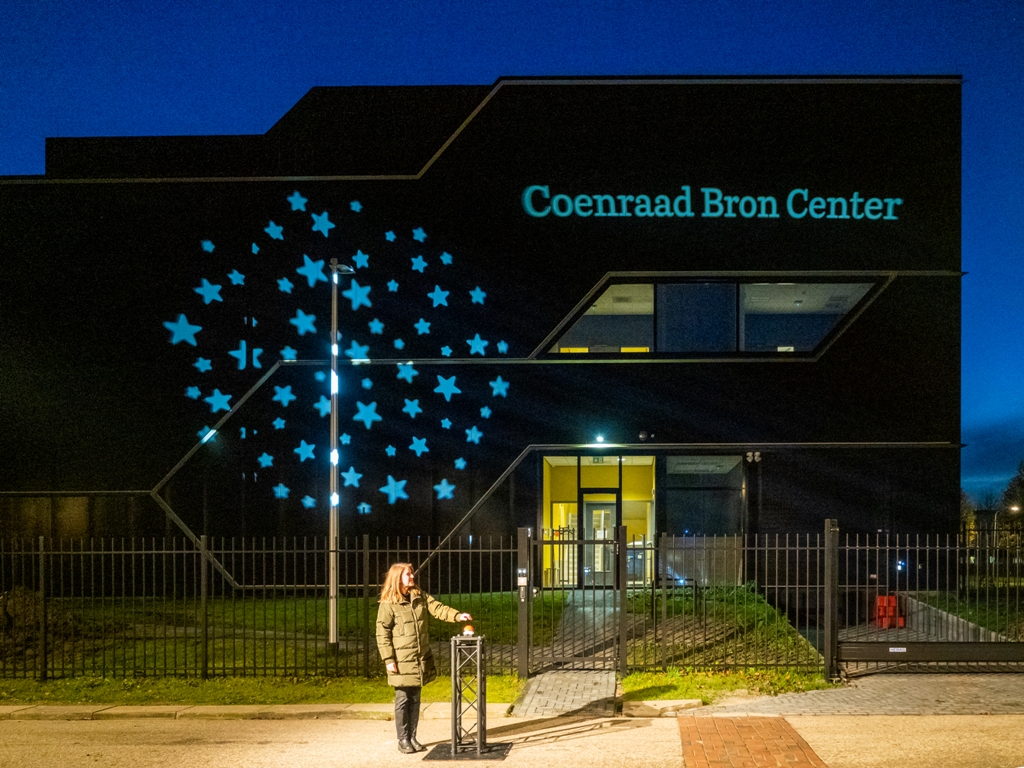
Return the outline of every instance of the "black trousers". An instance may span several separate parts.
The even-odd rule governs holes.
[[[421,687],[395,687],[395,721],[398,740],[407,740],[416,736],[420,711]]]

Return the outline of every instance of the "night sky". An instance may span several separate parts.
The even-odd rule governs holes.
[[[222,2],[169,4],[62,1],[6,4],[0,42],[0,176],[44,173],[44,137],[216,134],[263,134],[314,85],[369,85],[490,84],[502,76],[585,75],[854,75],[947,74],[963,76],[963,308],[962,393],[963,487],[979,500],[1002,489],[1024,456],[1024,307],[1024,16],[1022,3],[935,1],[926,3],[688,2],[346,3]]]

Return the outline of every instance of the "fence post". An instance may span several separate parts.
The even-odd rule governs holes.
[[[200,605],[201,627],[200,664],[200,675],[203,680],[208,679],[208,668],[209,634],[207,602],[208,580],[207,535],[200,535]]]
[[[363,534],[363,594],[364,614],[366,618],[365,625],[364,657],[363,662],[365,677],[370,678],[370,655],[369,650],[371,641],[375,640],[375,621],[370,618],[371,579],[370,556],[370,534]]]
[[[826,679],[835,679],[838,675],[837,652],[838,596],[838,536],[839,532],[837,519],[826,519],[824,533],[825,537],[824,544],[824,634],[823,653]]]
[[[627,600],[628,566],[627,531],[626,526],[619,526],[616,531],[618,555],[617,564],[619,588],[619,657],[618,662],[619,674],[623,676],[628,675],[628,623]]]
[[[38,660],[37,665],[39,681],[46,681],[48,677],[48,656],[47,637],[48,633],[46,587],[45,570],[45,537],[39,536],[39,623]]]
[[[659,561],[656,566],[655,573],[655,578],[660,584],[661,606],[661,639],[662,667],[663,671],[667,671],[668,653],[668,637],[666,629],[667,624],[668,582],[667,554],[668,550],[668,534],[662,531],[659,542]]]
[[[517,570],[518,608],[517,665],[517,676],[524,681],[529,675],[529,617],[530,581],[530,563],[529,530],[525,528],[518,528],[518,537]]]

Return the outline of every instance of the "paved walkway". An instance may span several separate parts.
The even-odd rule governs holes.
[[[785,719],[776,717],[714,718],[679,717],[679,723],[685,768],[740,768],[766,766],[785,766],[789,768],[829,768]]]
[[[528,681],[523,694],[513,710],[515,716],[533,717],[538,716],[579,715],[613,717],[617,714],[616,681],[615,673],[611,671],[555,670],[536,675]]]

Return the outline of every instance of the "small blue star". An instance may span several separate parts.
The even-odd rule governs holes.
[[[413,367],[412,361],[407,363],[400,363],[397,365],[398,369],[397,378],[405,380],[409,383],[413,383],[413,378],[419,374]]]
[[[186,389],[186,396],[191,399],[195,400],[199,399],[201,393],[199,387],[195,386],[191,386]]]
[[[325,211],[318,216],[317,214],[311,214],[314,222],[312,227],[312,231],[316,232],[320,232],[324,235],[325,239],[328,235],[329,230],[335,228],[335,225],[328,220],[328,213]]]
[[[443,478],[439,484],[433,486],[434,490],[437,491],[437,499],[453,499],[453,492],[457,486],[448,482],[446,478]]]
[[[308,199],[304,197],[296,190],[293,194],[286,199],[291,205],[291,211],[307,211],[305,206]]]
[[[417,329],[418,335],[429,334],[430,323],[426,321],[422,317],[418,322],[413,325]]]
[[[279,485],[273,487],[274,497],[280,499],[287,499],[289,495],[290,489],[282,483],[277,484]]]
[[[363,502],[358,505],[357,509],[359,514],[364,515],[370,514],[371,510],[371,506],[368,502]]]
[[[316,503],[315,499],[313,497],[306,495],[308,496],[303,497],[302,502],[303,506],[308,509],[311,509],[315,507]]]
[[[412,266],[412,270],[420,272],[421,274],[425,271],[426,262],[420,254],[411,260]]]
[[[252,243],[251,250],[251,251],[253,255],[257,255],[258,254],[260,249],[256,243]]]
[[[206,372],[211,370],[212,366],[211,361],[203,357],[199,357],[193,365],[201,372]]]
[[[485,357],[485,348],[489,342],[481,338],[478,332],[472,340],[467,340],[467,343],[470,347],[470,355],[477,353]]]
[[[287,346],[280,351],[282,359],[287,360],[296,360],[297,351],[289,346]]]
[[[355,212],[360,212],[362,209],[362,205],[358,200],[350,201],[350,209]]]
[[[211,412],[215,413],[221,410],[229,411],[230,409],[228,402],[232,396],[230,395],[221,393],[219,389],[215,389],[212,395],[203,400],[211,405]]]
[[[302,309],[297,309],[297,313],[295,317],[289,320],[290,323],[296,326],[299,335],[302,336],[307,332],[316,333],[317,331],[314,325],[315,321],[315,315],[305,313]]]
[[[203,443],[216,440],[216,432],[212,430],[209,426],[203,426],[197,433]]]
[[[465,430],[467,437],[467,442],[471,442],[475,444],[479,444],[480,439],[483,435],[483,433],[479,431],[475,425],[469,429]]]
[[[399,286],[398,282],[392,279],[387,283],[389,292],[397,292]]]
[[[286,423],[284,419],[279,417],[272,422],[275,429],[278,430],[285,428]]]
[[[453,258],[451,254],[447,252],[443,252],[440,256],[440,260],[444,265],[448,265],[452,264],[452,258]]]
[[[452,423],[450,419],[446,418],[441,421],[441,424],[442,428],[446,429],[450,429],[452,425]]]
[[[416,453],[417,457],[421,457],[423,453],[430,451],[426,444],[426,438],[418,438],[414,436],[412,438],[412,443],[409,447],[410,450]]]
[[[487,419],[493,414],[490,408],[484,405],[480,410],[481,417]]]
[[[314,452],[315,444],[308,444],[305,440],[301,440],[300,446],[294,449],[294,452],[298,454],[300,458],[300,462],[303,462],[308,459],[314,459]]]
[[[272,221],[270,221],[268,226],[264,230],[272,239],[283,240],[283,227],[277,225]]]
[[[456,375],[447,379],[437,374],[438,385],[433,391],[444,395],[446,401],[450,402],[452,394],[460,394],[461,390],[456,387]]]
[[[446,345],[441,348],[441,352],[442,356],[446,357],[450,357],[452,353],[452,349]]]
[[[345,350],[345,355],[353,359],[364,360],[368,359],[368,345],[360,345],[353,339],[349,349]]]
[[[281,278],[277,280],[278,286],[280,291],[291,295],[292,290],[294,286],[292,282],[287,278]]]
[[[201,247],[204,252],[211,253],[213,252],[215,247],[213,242],[209,240],[202,240],[201,243]]]
[[[506,398],[510,382],[504,381],[499,374],[495,380],[488,383],[492,388],[492,397],[501,396]]]
[[[394,457],[396,454],[396,449],[393,445],[388,445],[385,450],[386,454],[390,457]]]
[[[305,254],[303,254],[303,266],[296,269],[295,271],[306,278],[308,283],[308,287],[312,288],[319,282],[329,282],[324,271],[324,260],[318,260],[314,261]]]
[[[368,323],[369,329],[371,334],[379,335],[382,334],[385,326],[384,323],[377,318],[375,318]]]
[[[377,402],[375,401],[367,405],[357,401],[357,413],[352,419],[356,421],[363,421],[367,430],[371,429],[371,424],[376,421],[383,421],[382,417],[376,413]]]
[[[194,289],[194,291],[202,296],[204,300],[204,304],[208,305],[213,301],[224,301],[220,295],[221,285],[211,284],[207,279],[203,278],[201,286]]]
[[[499,354],[503,354],[507,353],[509,344],[503,340],[498,342],[497,347]]]
[[[422,413],[422,409],[419,406],[419,399],[413,400],[405,399],[405,405],[402,410],[404,412],[409,414],[410,418],[414,419],[417,414]]]
[[[345,472],[340,473],[340,475],[344,480],[344,487],[349,487],[349,486],[358,488],[360,479],[363,475],[355,470],[353,466],[349,466],[351,467]]]
[[[227,275],[233,285],[244,285],[245,276],[236,269]]]
[[[469,292],[472,299],[471,303],[484,305],[484,300],[487,294],[476,285],[476,288]]]
[[[396,338],[393,342],[395,349],[400,350],[404,348],[405,342],[400,338]]]
[[[327,377],[325,371],[316,371],[314,374],[314,379],[319,382],[325,382]]]
[[[459,457],[461,458],[456,459],[454,463],[455,468],[459,470],[463,470],[467,465],[466,459]]]
[[[373,383],[370,378],[365,378],[361,380],[361,384],[362,388],[367,390],[372,389]]]
[[[265,452],[260,456],[258,457],[258,461],[261,468],[265,468],[273,466],[273,456]]]
[[[368,268],[368,261],[369,255],[364,253],[359,248],[352,258],[356,268]]]
[[[396,238],[396,234],[392,231],[388,231],[385,233],[385,237],[388,242],[393,242]]]
[[[166,320],[163,324],[166,329],[170,330],[172,334],[170,342],[175,345],[182,341],[197,347],[195,335],[202,330],[202,326],[193,325],[189,324],[184,314],[180,314],[177,322],[172,323]]]
[[[424,242],[427,236],[425,232],[421,227],[417,227],[412,231],[412,235],[413,239],[419,242]]]
[[[356,310],[361,306],[371,307],[372,305],[368,297],[371,290],[371,286],[361,286],[353,278],[350,288],[342,292],[342,295],[351,300],[352,310]]]
[[[288,385],[281,387],[274,385],[275,395],[273,396],[272,401],[276,401],[281,403],[283,407],[287,407],[291,402],[298,398],[292,393],[291,385]]]
[[[351,440],[351,436],[344,432],[340,437],[340,441],[342,445],[346,445],[350,444]]]
[[[331,407],[330,400],[325,395],[321,395],[319,400],[313,407],[314,409],[319,411],[321,418],[325,417],[330,413]]]
[[[387,475],[387,484],[379,489],[380,491],[388,496],[389,504],[393,505],[397,499],[409,499],[408,495],[405,490],[406,480],[397,481],[391,475]]]
[[[449,291],[444,291],[437,285],[435,285],[435,290],[427,295],[433,302],[433,307],[442,306],[448,306],[447,298],[449,294]]]

